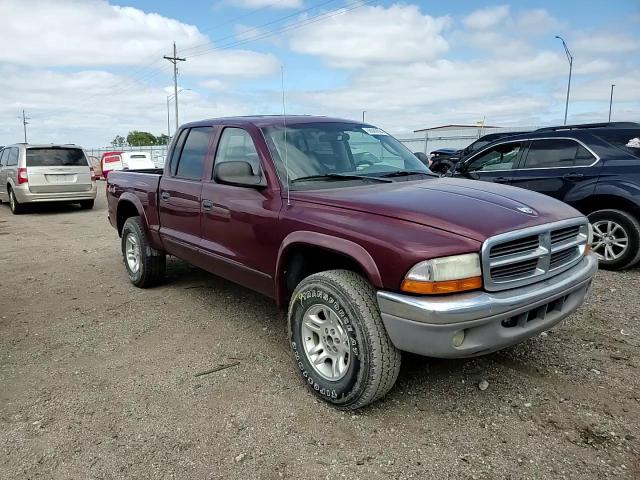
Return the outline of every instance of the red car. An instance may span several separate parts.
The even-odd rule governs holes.
[[[481,355],[510,346],[555,326],[580,306],[598,267],[591,249],[591,233],[587,219],[574,208],[547,196],[523,189],[462,179],[438,178],[396,139],[370,124],[322,117],[263,117],[210,119],[182,126],[174,138],[163,173],[112,172],[107,179],[108,217],[120,235],[125,267],[132,284],[143,288],[162,280],[167,253],[273,298],[288,312],[289,342],[298,374],[314,393],[341,409],[356,409],[385,395],[397,378],[402,350],[433,357],[454,358]]]

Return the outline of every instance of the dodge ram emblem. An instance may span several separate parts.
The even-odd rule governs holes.
[[[518,207],[517,210],[523,213],[531,215],[536,215],[536,211],[529,207]]]

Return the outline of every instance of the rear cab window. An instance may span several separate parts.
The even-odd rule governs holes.
[[[35,147],[26,149],[26,167],[33,167],[68,166],[89,166],[83,150],[76,148],[42,147]]]
[[[177,167],[175,176],[179,178],[198,180],[202,178],[203,169],[206,157],[208,152],[213,130],[213,127],[194,127],[189,130],[181,152]]]

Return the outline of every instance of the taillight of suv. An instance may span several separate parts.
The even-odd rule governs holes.
[[[17,169],[17,176],[18,184],[21,184],[28,183],[27,169],[22,167]]]

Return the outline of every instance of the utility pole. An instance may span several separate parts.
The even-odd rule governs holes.
[[[616,84],[612,84],[611,86],[610,101],[609,110],[609,114],[608,121],[611,122],[612,104],[613,92],[615,85]]]
[[[177,79],[178,71],[177,62],[182,61],[186,61],[186,58],[179,58],[177,55],[176,43],[173,42],[173,57],[167,56],[162,57],[168,60],[173,63],[174,69],[174,85],[175,107],[175,112],[176,130],[179,125],[178,110],[178,94]]]
[[[27,141],[27,131],[26,126],[30,123],[26,121],[30,119],[30,117],[25,117],[25,112],[23,108],[22,113],[22,120],[24,132],[24,142],[26,145]]]
[[[365,115],[366,111],[362,111],[362,122],[365,123]]]
[[[560,39],[563,45],[565,52],[567,58],[569,62],[569,73],[567,91],[565,109],[564,121],[564,125],[568,124],[567,123],[567,118],[568,106],[570,91],[572,68],[573,58],[568,48],[564,39],[558,35],[554,38]]]

